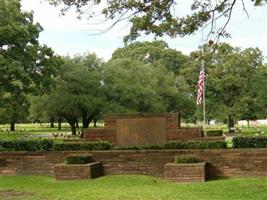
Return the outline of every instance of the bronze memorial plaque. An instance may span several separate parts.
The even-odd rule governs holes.
[[[166,141],[166,119],[164,118],[127,118],[123,119],[117,119],[116,134],[117,132],[117,144],[120,146],[134,146],[143,145],[164,144]]]

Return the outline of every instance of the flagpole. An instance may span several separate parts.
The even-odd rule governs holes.
[[[204,136],[206,133],[206,113],[205,98],[205,79],[204,77],[203,84],[203,120],[204,122],[203,126]],[[204,56],[203,58],[204,54],[204,49],[203,51],[204,46],[202,46],[202,67],[205,73],[204,62]]]
[[[203,123],[204,121],[203,127],[204,135],[206,135],[206,113],[205,98],[205,79],[207,78],[204,78],[203,83]],[[206,76],[205,68],[204,57],[204,35],[203,37],[204,33],[203,34],[204,30],[204,26],[202,29],[202,52],[201,50],[202,55],[201,58],[202,56],[201,66],[204,72],[205,76]]]

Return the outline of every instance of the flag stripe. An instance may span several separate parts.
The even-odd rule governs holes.
[[[202,68],[199,75],[198,86],[197,101],[197,105],[201,104],[203,101],[203,91],[205,75],[204,68]]]

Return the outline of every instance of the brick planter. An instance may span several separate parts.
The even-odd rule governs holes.
[[[59,164],[55,165],[55,170],[54,177],[58,180],[68,180],[87,179],[96,178],[102,176],[103,174],[103,172],[102,163],[98,162],[92,162],[94,163],[84,164]]]
[[[206,162],[203,162],[199,163],[183,163],[179,164],[173,163],[169,163],[165,164],[164,169],[164,176],[165,180],[169,181],[178,182],[205,182],[206,180]]]

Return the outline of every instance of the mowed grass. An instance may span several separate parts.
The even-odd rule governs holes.
[[[116,175],[112,176],[107,176],[92,180],[74,181],[57,181],[53,178],[40,176],[0,176],[0,199],[10,199],[37,200],[41,199],[50,200],[113,200],[174,200],[178,199],[185,200],[236,200],[240,199],[262,200],[267,199],[267,178],[245,178],[225,179],[209,181],[204,183],[168,183],[161,179],[148,176],[130,175]]]

